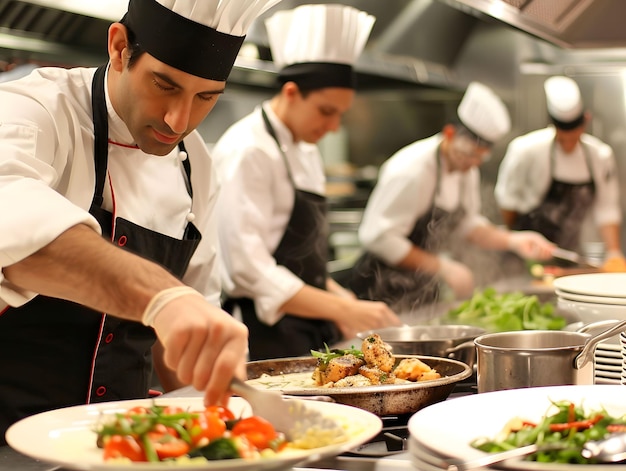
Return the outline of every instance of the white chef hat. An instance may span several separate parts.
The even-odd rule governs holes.
[[[130,0],[128,10],[121,22],[131,30],[141,48],[159,60],[182,71],[211,80],[225,81],[231,70],[249,27],[254,19],[281,0]]]
[[[583,104],[579,88],[576,82],[572,78],[561,76],[555,76],[548,79],[544,82],[544,88],[546,95],[548,113],[556,127],[563,129],[573,129],[580,126],[584,123],[584,111]]]
[[[472,82],[467,88],[465,93],[458,107],[457,112],[459,118],[462,124],[472,132],[482,139],[492,144],[509,132],[511,126],[510,121],[510,117],[506,107],[499,97],[488,87],[481,83],[477,82]]]
[[[299,5],[296,9],[279,11],[265,21],[272,57],[279,71],[279,80],[283,83],[290,81],[296,82],[300,88],[309,90],[330,87],[355,88],[355,77],[353,66],[364,48],[375,21],[374,16],[350,6],[334,4]]]

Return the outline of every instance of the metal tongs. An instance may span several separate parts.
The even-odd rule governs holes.
[[[580,265],[584,265],[595,268],[600,268],[603,264],[595,260],[590,259],[576,252],[557,247],[553,250],[552,255],[555,259],[556,258],[569,261],[576,263]]]

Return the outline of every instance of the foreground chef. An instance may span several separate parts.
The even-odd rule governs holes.
[[[225,268],[224,288],[229,297],[225,305],[242,317],[250,332],[250,359],[259,359],[306,355],[313,349],[324,349],[324,343],[331,345],[343,337],[351,338],[359,331],[400,323],[385,304],[359,301],[329,277],[326,268],[328,256],[324,189],[325,179],[321,157],[316,144],[327,132],[337,130],[342,116],[352,105],[354,94],[353,63],[361,52],[374,22],[374,17],[350,7],[335,5],[304,5],[292,10],[278,12],[266,21],[272,56],[279,68],[280,92],[234,125],[219,139],[213,151],[222,185],[219,201],[219,233]]]
[[[244,373],[247,329],[218,307],[220,288],[214,214],[216,187],[212,164],[196,126],[205,118],[222,92],[251,19],[278,1],[221,1],[221,17],[214,6],[202,1],[131,0],[123,21],[110,25],[108,37],[109,64],[99,68],[40,68],[27,77],[0,85],[0,268],[0,438],[9,424],[34,413],[64,406],[111,400],[147,397],[151,381],[151,349],[158,335],[155,359],[163,385],[191,384],[205,392],[208,404],[225,398],[231,376]],[[234,26],[230,20],[246,16]]]
[[[445,250],[450,250],[455,236],[480,247],[497,250],[513,250],[524,257],[548,258],[554,246],[536,232],[511,232],[497,228],[481,215],[480,178],[478,167],[489,157],[493,143],[502,138],[510,129],[509,115],[505,106],[492,90],[480,83],[474,81],[468,87],[457,109],[459,122],[446,124],[440,133],[408,145],[389,158],[381,167],[377,183],[368,201],[358,233],[365,252],[353,268],[351,287],[360,298],[382,300],[389,303],[397,310],[405,310],[439,299],[440,282],[444,282],[459,299],[473,294],[474,276],[467,266],[441,254]]]
[[[561,247],[576,251],[580,250],[581,229],[587,214],[591,212],[605,244],[608,265],[618,262],[626,268],[620,242],[621,212],[619,201],[619,186],[615,159],[611,146],[584,132],[591,116],[585,110],[578,85],[573,79],[555,75],[544,82],[548,112],[552,125],[516,138],[509,145],[499,170],[495,193],[496,199],[501,209],[503,219],[510,228],[523,230],[529,229],[538,231]]]

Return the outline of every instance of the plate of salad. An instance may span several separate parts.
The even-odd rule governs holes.
[[[69,407],[45,412],[25,418],[10,427],[6,434],[7,443],[17,451],[33,458],[69,469],[101,471],[159,471],[167,469],[185,470],[240,471],[290,469],[295,465],[340,454],[363,444],[380,432],[383,423],[380,418],[366,411],[340,404],[307,400],[306,406],[317,410],[337,423],[338,431],[312,430],[292,442],[288,441],[283,432],[274,430],[268,422],[252,414],[249,404],[242,398],[232,397],[227,407],[216,406],[204,407],[201,397],[181,398],[162,398],[119,401]]]
[[[624,385],[568,385],[505,390],[466,396],[430,406],[418,412],[411,417],[408,424],[410,436],[409,450],[413,449],[437,459],[453,458],[474,459],[490,453],[532,444],[563,443],[563,449],[536,454],[524,459],[515,459],[491,467],[499,469],[534,471],[564,471],[574,469],[586,471],[607,471],[606,464],[598,464],[583,458],[580,453],[583,441],[600,439],[608,434],[626,431],[626,403],[624,399]],[[626,464],[612,464],[610,470],[615,471],[626,471]]]

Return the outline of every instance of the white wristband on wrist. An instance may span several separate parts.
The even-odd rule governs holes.
[[[161,310],[166,304],[179,297],[191,294],[202,296],[202,294],[188,286],[178,286],[172,288],[164,289],[153,296],[143,312],[141,321],[144,325],[152,327],[156,317]]]

